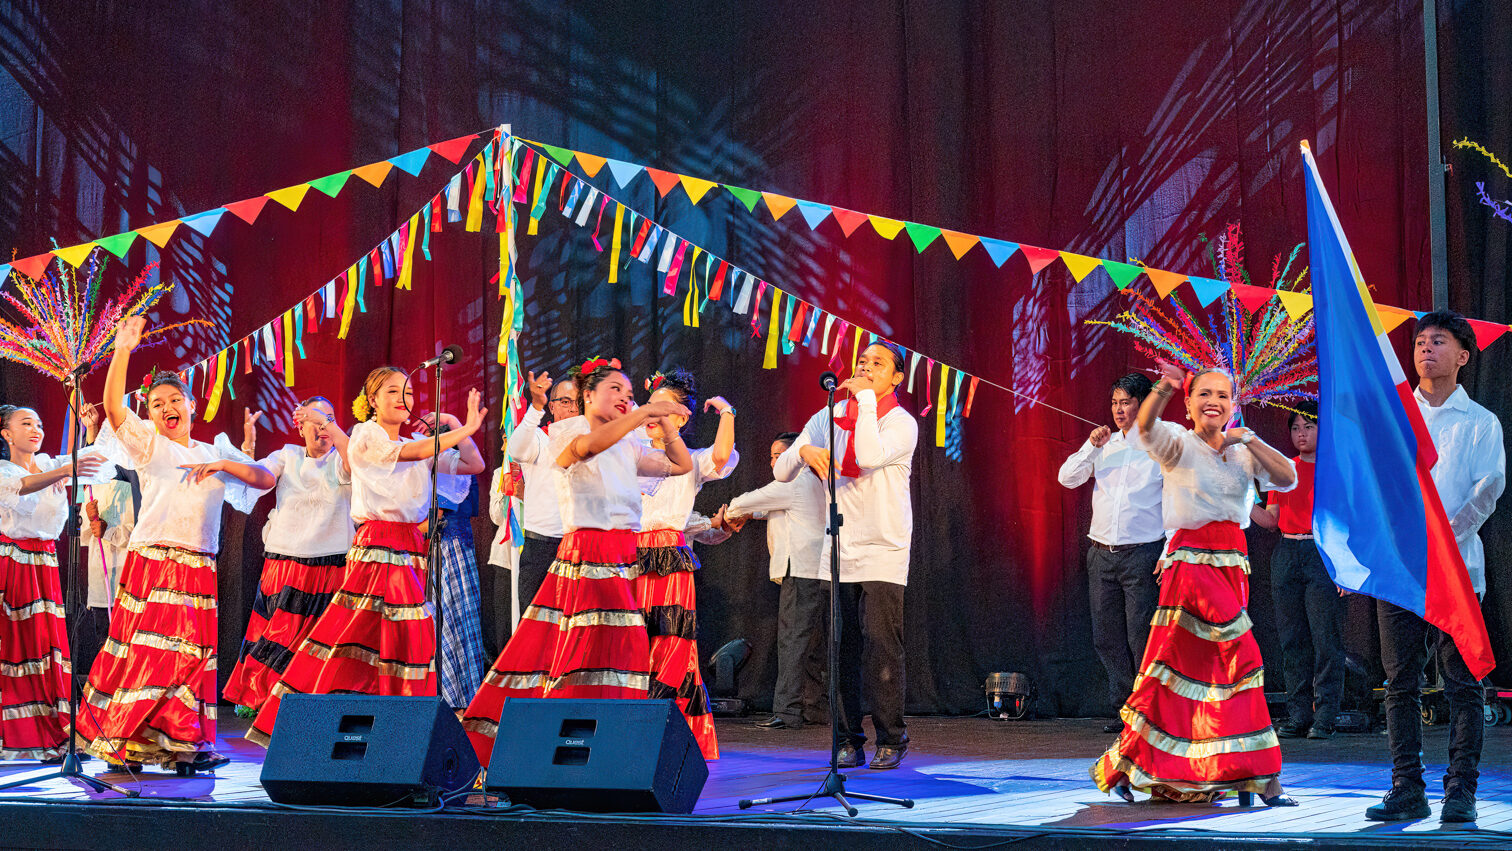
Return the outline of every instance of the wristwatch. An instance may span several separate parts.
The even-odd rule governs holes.
[[[732,405],[721,411],[720,412],[721,415],[727,414],[733,416],[737,415],[736,408]]]
[[[1247,430],[1241,439],[1241,444],[1248,445],[1255,440],[1255,436],[1253,432]]]

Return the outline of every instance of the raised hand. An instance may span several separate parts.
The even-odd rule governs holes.
[[[715,410],[721,414],[733,408],[731,404],[721,396],[714,396],[706,400],[703,407],[704,411]]]
[[[179,469],[184,470],[186,480],[193,484],[197,484],[209,477],[225,469],[225,461],[219,461],[187,465],[180,465]]]
[[[870,386],[869,380],[858,374],[848,378],[839,385],[837,390],[846,392],[853,395],[861,390],[866,389]]]
[[[1101,447],[1107,443],[1111,436],[1111,429],[1106,426],[1100,426],[1092,431],[1089,439],[1094,447]]]
[[[72,474],[79,478],[89,478],[96,474],[105,463],[104,457],[94,454],[79,455],[77,465],[73,466]]]
[[[92,431],[98,427],[101,421],[99,406],[89,403],[85,403],[80,407],[79,414],[80,418],[87,431]]]
[[[533,371],[528,373],[528,385],[532,406],[538,410],[544,410],[552,385],[552,381],[549,372],[543,372],[538,376]]]
[[[1185,380],[1185,372],[1180,367],[1162,360],[1156,362],[1162,377],[1162,382],[1166,383],[1170,389],[1176,390],[1181,388]]]
[[[481,407],[481,394],[478,389],[474,388],[469,391],[467,403],[467,415],[465,423],[460,426],[470,433],[475,433],[481,426],[487,414],[487,409]],[[455,417],[451,417],[451,421],[455,422]]]
[[[146,325],[146,319],[141,316],[130,316],[121,320],[117,327],[114,343],[115,351],[128,354],[134,351],[140,344]]]
[[[799,457],[823,480],[828,480],[830,461],[830,454],[828,450],[810,445],[805,445],[799,449]]]
[[[691,415],[689,409],[682,404],[671,400],[660,400],[638,407],[638,411],[642,412],[647,420],[658,420],[677,415],[686,417]]]
[[[1246,442],[1247,439],[1252,439],[1253,431],[1245,427],[1237,427],[1226,430],[1223,445],[1230,446]]]

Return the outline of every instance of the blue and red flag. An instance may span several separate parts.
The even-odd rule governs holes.
[[[1307,200],[1308,242],[1319,368],[1320,418],[1316,459],[1313,525],[1317,542],[1336,584],[1408,609],[1451,636],[1473,675],[1483,679],[1495,666],[1481,608],[1430,472],[1438,457],[1417,402],[1366,287],[1308,147],[1303,143]]]

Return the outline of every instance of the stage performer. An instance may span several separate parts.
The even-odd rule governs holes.
[[[1341,625],[1345,614],[1341,590],[1334,584],[1312,534],[1313,487],[1318,424],[1316,403],[1304,399],[1288,417],[1288,431],[1298,455],[1292,459],[1297,472],[1297,487],[1287,492],[1270,492],[1267,508],[1252,507],[1251,515],[1256,525],[1281,532],[1271,558],[1271,581],[1287,691],[1287,719],[1275,728],[1279,738],[1330,739],[1343,693],[1345,660]]]
[[[293,424],[303,443],[283,446],[258,462],[277,478],[276,503],[263,528],[264,566],[238,661],[223,692],[228,701],[257,713],[338,587],[354,532],[351,516],[351,471],[345,455],[348,439],[335,420],[334,404],[318,395],[302,401],[293,413]],[[243,453],[255,453],[256,423],[261,413],[245,413]]]
[[[650,638],[651,668],[650,698],[675,700],[685,715],[706,759],[718,759],[718,746],[706,688],[701,678],[697,641],[697,613],[694,573],[701,565],[686,536],[696,496],[706,483],[730,476],[740,459],[734,445],[735,407],[718,395],[705,401],[704,410],[716,410],[721,420],[711,447],[689,451],[693,468],[685,473],[667,478],[643,479],[642,527],[637,540],[638,558],[631,587],[645,617]],[[671,401],[691,411],[698,408],[695,377],[683,368],[657,374],[648,380],[649,402]],[[665,453],[671,441],[681,442],[680,434],[690,417],[676,413],[664,421],[648,420],[644,429],[654,448]]]
[[[352,519],[358,526],[337,590],[266,700],[245,738],[265,747],[272,738],[281,697],[290,693],[323,694],[336,692],[391,696],[436,696],[435,641],[431,604],[426,600],[426,546],[419,527],[430,507],[430,468],[434,456],[432,438],[401,439],[400,431],[410,418],[414,398],[404,369],[385,365],[370,372],[352,408],[357,421],[347,445],[346,458],[350,466]],[[439,473],[472,475],[484,467],[469,439],[481,425],[486,412],[477,389],[468,393],[466,422],[440,435],[441,457],[435,461]]]
[[[1442,823],[1475,822],[1480,760],[1484,734],[1484,685],[1474,678],[1452,639],[1416,614],[1382,600],[1376,600],[1382,658],[1387,677],[1385,707],[1392,764],[1392,787],[1379,804],[1366,809],[1367,819],[1389,821],[1427,818],[1430,814],[1423,777],[1420,681],[1429,651],[1436,657],[1449,707],[1449,765],[1443,781]],[[1494,414],[1471,400],[1457,376],[1477,348],[1475,331],[1461,315],[1448,310],[1428,313],[1417,322],[1414,338],[1414,365],[1420,382],[1414,395],[1438,455],[1431,473],[1477,596],[1485,594],[1485,553],[1477,532],[1492,513],[1506,483],[1505,452],[1501,425]]]
[[[1246,542],[1239,523],[1248,517],[1250,484],[1257,479],[1265,489],[1291,489],[1297,477],[1291,461],[1244,428],[1226,428],[1234,412],[1236,389],[1232,376],[1220,369],[1200,369],[1187,384],[1186,405],[1191,430],[1159,418],[1183,379],[1182,370],[1162,362],[1162,378],[1140,408],[1132,440],[1159,463],[1164,474],[1163,525],[1175,531],[1158,566],[1160,595],[1140,674],[1120,715],[1126,726],[1115,744],[1092,766],[1091,773],[1099,788],[1132,801],[1131,785],[1156,797],[1185,802],[1211,802],[1230,790],[1239,790],[1242,804],[1258,792],[1267,806],[1293,806],[1296,802],[1284,794],[1279,779],[1281,754],[1264,699],[1262,660],[1246,609],[1248,593]]]
[[[690,454],[671,424],[665,425],[666,450],[656,450],[634,432],[646,423],[690,414],[687,408],[673,401],[659,401],[635,408],[631,382],[615,360],[591,359],[578,368],[575,378],[585,414],[553,423],[547,452],[561,470],[561,513],[565,532],[559,551],[544,582],[464,715],[464,725],[483,764],[490,760],[503,703],[509,697],[645,699],[650,687],[650,643],[644,618],[632,591],[631,580],[637,561],[636,540],[642,517],[641,477],[678,476],[692,469]]]
[[[854,397],[834,408],[840,463],[836,464],[839,511],[845,520],[840,529],[840,668],[835,673],[841,707],[840,767],[859,767],[865,760],[861,711],[862,665],[878,744],[869,768],[894,769],[906,755],[908,740],[904,719],[905,675],[903,632],[904,591],[907,583],[913,524],[910,489],[911,464],[918,437],[917,421],[897,404],[896,391],[904,376],[905,360],[901,350],[889,343],[878,342],[866,347],[858,360],[855,374],[839,386]],[[812,416],[795,442],[779,458],[773,472],[779,481],[794,481],[804,474],[804,466],[827,478],[830,464],[829,413],[822,410]],[[820,575],[829,576],[831,539],[825,536],[819,559]]]
[[[70,654],[56,545],[68,517],[68,480],[75,469],[69,457],[52,458],[40,452],[44,435],[42,420],[34,409],[0,404],[0,522],[0,711],[0,760],[34,759],[53,764],[61,760],[68,733],[71,692]],[[78,458],[79,479],[91,478],[101,470],[103,459],[92,451]]]
[[[736,497],[724,509],[726,523],[737,531],[750,519],[766,520],[770,580],[780,584],[776,631],[777,668],[772,715],[755,726],[765,729],[799,729],[807,723],[828,723],[824,676],[827,665],[826,639],[830,597],[828,563],[820,558],[825,536],[826,491],[824,481],[810,469],[803,469],[793,481],[776,481]],[[800,436],[795,432],[779,433],[770,448],[770,462],[774,470],[779,457]]]
[[[112,462],[137,471],[143,495],[110,621],[109,638],[93,665],[77,720],[79,734],[89,752],[115,763],[173,764],[181,774],[212,769],[229,761],[212,750],[216,731],[217,578],[215,557],[219,544],[222,504],[248,513],[260,493],[276,485],[270,472],[233,447],[223,433],[211,445],[194,440],[190,434],[195,408],[189,387],[173,372],[158,372],[149,377],[145,396],[150,425],[123,404],[130,356],[141,340],[146,320],[131,316],[118,325],[103,401],[107,422],[96,444]]]
[[[1121,707],[1129,697],[1149,635],[1158,592],[1154,569],[1160,558],[1164,541],[1161,506],[1162,478],[1159,466],[1128,437],[1140,406],[1154,385],[1146,375],[1132,372],[1115,381],[1110,395],[1114,429],[1102,425],[1094,429],[1086,442],[1062,464],[1057,478],[1063,487],[1076,489],[1095,476],[1086,563],[1090,595],[1093,646],[1107,673],[1110,704]],[[1108,733],[1120,732],[1124,724],[1116,720],[1103,729]]]
[[[557,554],[564,533],[558,483],[562,474],[549,450],[550,429],[553,424],[578,416],[580,412],[580,396],[576,382],[570,378],[553,383],[550,374],[529,372],[528,376],[531,405],[506,440],[507,461],[519,464],[524,479],[522,528],[523,540],[518,562],[515,591],[521,612],[533,600]],[[505,599],[504,614],[499,627],[501,647],[508,639],[514,605]],[[501,495],[499,518],[494,522],[503,523]],[[549,413],[551,419],[543,424],[543,417]]]

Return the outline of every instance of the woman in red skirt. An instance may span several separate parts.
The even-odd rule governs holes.
[[[692,469],[678,476],[643,481],[642,531],[638,535],[638,562],[631,587],[645,617],[650,638],[651,666],[650,698],[674,699],[683,712],[706,760],[718,758],[718,745],[706,689],[701,677],[697,642],[697,615],[694,573],[701,565],[685,537],[696,496],[705,483],[731,475],[740,458],[734,448],[735,408],[720,396],[706,400],[705,409],[717,410],[721,422],[712,447],[690,451]],[[664,375],[659,373],[649,381],[650,402],[671,401],[693,411],[697,406],[694,376],[677,368]],[[654,448],[665,451],[666,441],[685,426],[689,417],[674,414],[664,424],[651,420],[644,428]]]
[[[245,513],[262,492],[275,486],[272,476],[219,435],[213,445],[192,439],[193,396],[175,373],[159,372],[149,378],[145,394],[150,423],[141,419],[123,403],[130,355],[141,339],[145,321],[138,316],[120,322],[104,390],[105,425],[96,445],[111,461],[138,472],[142,498],[112,611],[108,639],[94,662],[77,717],[78,732],[88,751],[113,763],[173,764],[180,773],[212,769],[228,761],[212,751],[216,730],[217,583],[215,562],[223,503]]]
[[[293,414],[294,427],[303,439],[303,445],[285,445],[259,462],[277,479],[276,504],[263,529],[265,563],[239,659],[223,692],[228,701],[257,712],[338,588],[354,532],[351,516],[351,473],[346,459],[347,437],[335,422],[334,406],[322,396],[303,401]],[[248,414],[243,449],[250,456],[254,450],[256,416]]]
[[[351,514],[358,527],[337,591],[296,652],[278,683],[274,685],[246,738],[265,747],[272,737],[282,696],[291,693],[319,694],[348,693],[392,696],[436,696],[435,640],[431,606],[426,600],[426,544],[418,527],[428,512],[433,444],[430,438],[402,440],[399,433],[412,414],[413,396],[404,370],[390,366],[371,371],[352,409],[359,422],[353,429],[345,451],[351,470]],[[440,474],[469,476],[483,471],[484,465],[471,438],[486,416],[478,390],[469,391],[466,423],[439,436],[442,455],[436,462]]]
[[[62,532],[68,515],[66,483],[73,468],[68,458],[52,458],[39,453],[44,435],[41,418],[31,409],[0,404],[0,532],[0,760],[35,759],[50,763],[60,761],[69,723],[70,659],[55,543]],[[80,477],[93,476],[103,464],[96,454],[79,456]]]
[[[1247,612],[1249,566],[1242,523],[1250,511],[1250,484],[1257,479],[1265,489],[1286,490],[1296,485],[1291,461],[1244,428],[1226,428],[1234,411],[1236,388],[1228,373],[1214,369],[1201,371],[1189,380],[1186,404],[1191,430],[1158,418],[1176,389],[1182,386],[1182,372],[1162,363],[1163,378],[1142,404],[1133,438],[1161,466],[1164,477],[1162,504],[1165,527],[1175,531],[1159,564],[1160,594],[1139,676],[1120,717],[1126,726],[1116,742],[1090,769],[1099,788],[1133,801],[1131,786],[1161,798],[1185,802],[1208,802],[1237,789],[1244,804],[1257,792],[1267,806],[1295,806],[1280,784],[1281,753],[1264,698],[1262,661]]]
[[[637,533],[641,527],[642,503],[640,476],[663,477],[680,475],[692,469],[688,450],[669,424],[666,451],[654,449],[633,433],[644,424],[690,413],[674,401],[657,401],[635,409],[631,383],[616,360],[593,359],[579,367],[575,376],[585,414],[553,423],[547,448],[560,470],[561,513],[565,534],[547,577],[465,713],[464,725],[484,766],[490,761],[503,703],[509,697],[645,699],[650,687],[650,650],[645,621],[629,583],[637,560]]]

